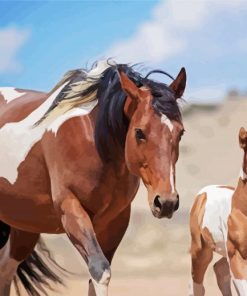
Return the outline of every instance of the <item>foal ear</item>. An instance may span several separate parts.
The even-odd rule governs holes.
[[[180,71],[175,80],[171,83],[169,87],[172,89],[175,94],[175,97],[176,99],[181,98],[184,92],[186,85],[186,71],[184,67],[180,69]]]
[[[239,133],[239,142],[240,148],[241,148],[245,150],[247,147],[247,131],[242,127],[241,126]]]
[[[137,107],[138,102],[140,97],[140,90],[135,84],[135,83],[130,80],[126,74],[120,71],[119,72],[120,81],[122,89],[125,93],[127,96],[127,98],[124,107],[124,112],[128,119],[129,117],[129,120],[132,116]]]

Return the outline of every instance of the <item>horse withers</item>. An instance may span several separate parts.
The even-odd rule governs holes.
[[[153,71],[145,77],[126,64],[119,64],[101,61],[89,71],[79,70],[69,71],[49,94],[25,90],[6,88],[0,88],[0,218],[1,222],[0,278],[0,295],[9,295],[10,284],[17,270],[23,283],[32,295],[45,281],[42,272],[52,280],[60,281],[56,276],[33,251],[41,233],[66,233],[70,240],[87,264],[91,278],[89,286],[89,295],[106,296],[110,279],[110,263],[128,225],[130,216],[130,206],[142,179],[147,189],[149,205],[154,216],[171,218],[179,205],[179,198],[175,185],[175,167],[179,154],[179,143],[184,130],[177,101],[183,94],[186,82],[186,74],[184,68],[169,86],[149,78]],[[35,269],[37,276],[32,276]]]
[[[191,285],[189,295],[200,296],[205,295],[205,290],[203,284],[204,276],[208,266],[213,258],[213,253],[215,252],[222,256],[214,265],[214,270],[219,288],[223,296],[231,296],[231,278],[239,296],[243,296],[247,295],[247,263],[243,254],[246,256],[247,246],[246,234],[247,224],[247,196],[246,179],[247,159],[246,155],[247,141],[247,133],[242,127],[239,132],[239,139],[240,147],[245,150],[244,157],[238,184],[236,190],[232,187],[224,185],[211,185],[201,189],[196,198],[190,213],[191,251],[191,259],[192,267],[191,271],[193,283]]]

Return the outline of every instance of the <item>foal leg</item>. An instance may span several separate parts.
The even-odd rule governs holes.
[[[232,281],[239,296],[246,296],[247,294],[247,268],[246,261],[243,259],[238,251],[236,251],[234,255],[230,258],[230,266],[232,271],[233,277]]]
[[[238,295],[247,295],[247,259],[247,243],[246,229],[247,225],[247,218],[240,210],[233,208],[229,216],[228,221],[228,234],[227,243],[228,255],[230,264],[230,268],[232,272],[234,285],[237,291]]]
[[[197,296],[201,296],[205,295],[205,289],[203,285],[204,276],[208,266],[211,261],[213,256],[213,252],[211,248],[205,245],[201,246],[201,248],[193,248],[193,243],[192,245],[191,251],[192,261],[192,277],[193,283],[192,288],[193,292],[189,294],[192,295]]]
[[[33,234],[25,232],[11,228],[10,236],[7,242],[4,247],[0,251],[0,296],[10,296],[10,291],[11,283],[13,279],[19,264],[30,254],[34,247],[38,239],[39,235],[37,234]]]
[[[224,257],[223,257],[215,263],[213,267],[217,279],[217,283],[220,290],[223,296],[232,296],[231,289],[231,278],[229,265],[227,259]]]
[[[97,296],[108,296],[108,285],[110,280],[111,274],[109,261],[106,258],[97,240],[96,236],[91,220],[87,213],[81,205],[79,201],[75,195],[71,192],[67,191],[64,198],[59,201],[59,198],[55,199],[55,205],[61,218],[62,225],[70,240],[75,247],[79,252],[87,264],[95,289]]]
[[[125,233],[129,223],[130,215],[130,205],[125,209],[119,214],[118,214],[116,218],[107,225],[101,225],[100,229],[105,229],[102,231],[98,231],[97,227],[95,230],[97,237],[97,238],[105,256],[109,262],[111,264],[114,254],[120,243]],[[96,293],[93,284],[92,280],[90,278],[89,285],[89,289],[88,296],[96,296]]]
[[[247,295],[247,264],[246,260],[243,259],[239,252],[235,247],[233,243],[228,239],[227,243],[229,260],[230,264],[230,268],[232,273],[233,278],[232,280],[238,295],[243,296]]]

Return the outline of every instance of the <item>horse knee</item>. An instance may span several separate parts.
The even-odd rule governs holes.
[[[89,271],[94,281],[95,281],[100,284],[107,285],[108,285],[111,277],[111,272],[110,265],[107,259],[106,258],[102,258],[94,257],[92,258],[90,258],[88,264]]]
[[[230,274],[229,265],[226,258],[224,257],[221,258],[221,259],[216,262],[213,266],[214,271],[216,275],[225,276]]]

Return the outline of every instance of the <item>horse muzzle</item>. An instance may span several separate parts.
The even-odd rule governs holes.
[[[176,194],[173,194],[171,197],[167,198],[163,198],[159,195],[156,195],[153,201],[153,205],[151,207],[152,212],[155,217],[158,218],[165,218],[163,217],[170,219],[172,218],[174,212],[178,210],[179,206],[179,196],[176,192]]]

